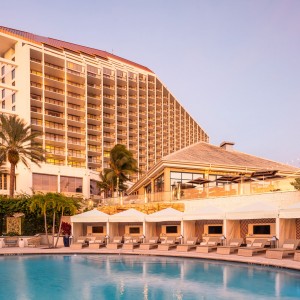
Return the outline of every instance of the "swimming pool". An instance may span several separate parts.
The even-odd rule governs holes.
[[[126,299],[143,300],[179,299],[300,299],[300,272],[282,269],[269,268],[257,266],[231,263],[224,263],[193,259],[142,256],[96,255],[74,255],[70,256],[56,255],[50,256],[18,256],[0,257],[0,299],[104,299]]]

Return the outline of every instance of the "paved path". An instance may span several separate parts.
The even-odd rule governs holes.
[[[46,254],[103,254],[115,254],[122,255],[120,254],[141,255],[168,256],[173,257],[182,257],[193,258],[208,259],[212,260],[236,262],[242,263],[255,264],[266,266],[295,269],[300,271],[300,262],[293,260],[293,256],[281,260],[275,259],[271,259],[265,258],[265,254],[256,255],[252,257],[247,257],[239,256],[235,254],[227,255],[220,255],[215,252],[207,253],[198,253],[194,251],[186,252],[178,252],[175,250],[166,251],[150,250],[138,250],[140,249],[128,250],[119,249],[117,250],[108,250],[105,248],[98,249],[94,249],[84,248],[79,250],[72,249],[68,247],[62,247],[53,249],[43,248],[44,247],[36,248],[27,248],[12,247],[10,248],[0,248],[0,256],[15,255],[23,255]]]

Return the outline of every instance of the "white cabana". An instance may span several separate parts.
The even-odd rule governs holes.
[[[100,211],[96,209],[93,209],[93,210],[78,214],[71,217],[72,230],[72,234],[75,240],[79,236],[83,235],[92,234],[94,229],[100,226],[101,228],[102,226],[101,231],[103,231],[103,234],[106,234],[107,224],[108,226],[108,219],[109,215]]]
[[[94,210],[89,211],[79,214],[75,215],[71,217],[71,222],[74,223],[82,223],[101,222],[107,222],[108,220],[109,215],[100,211],[96,209],[92,209]]]
[[[109,216],[109,222],[144,222],[146,214],[143,213],[135,209],[132,208],[125,211]]]
[[[190,210],[183,213],[183,220],[185,221],[198,220],[221,220],[225,219],[225,211],[224,211],[221,209],[211,205],[208,205],[202,208],[198,208],[195,210]]]
[[[296,203],[287,207],[280,209],[279,214],[279,218],[290,219],[295,219],[299,218],[300,220],[300,202],[299,202],[297,203]]]
[[[183,215],[183,213],[175,209],[171,208],[167,208],[165,209],[164,209],[146,216],[146,222],[156,222],[175,221],[182,221]]]
[[[244,206],[238,207],[233,210],[227,212],[226,215],[226,219],[231,220],[237,220],[256,219],[277,218],[278,216],[278,208],[272,205],[262,202],[258,202],[250,204]]]
[[[127,235],[139,236],[145,233],[145,216],[147,215],[135,209],[132,208],[125,211],[109,216],[109,235],[110,237]]]

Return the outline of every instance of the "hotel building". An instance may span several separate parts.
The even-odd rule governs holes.
[[[208,136],[188,113],[156,75],[146,67],[104,51],[0,26],[0,68],[1,112],[7,114],[15,114],[31,125],[33,130],[41,133],[40,142],[46,151],[46,162],[40,167],[33,165],[28,169],[21,165],[16,169],[16,193],[38,191],[56,191],[68,194],[77,194],[87,198],[97,193],[96,181],[99,180],[99,172],[108,166],[109,152],[116,143],[124,144],[134,155],[138,162],[138,166],[141,171],[140,177],[156,164],[162,157],[200,141],[208,142]],[[8,174],[1,174],[0,193],[8,194]],[[135,181],[139,178],[131,178]]]

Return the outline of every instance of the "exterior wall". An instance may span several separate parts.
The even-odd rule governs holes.
[[[139,177],[164,156],[198,141],[208,141],[208,136],[179,103],[154,73],[148,72],[132,65],[110,59],[106,60],[42,45],[38,45],[0,32],[0,67],[5,64],[8,69],[16,69],[15,86],[8,80],[4,86],[0,81],[0,89],[16,93],[16,101],[13,112],[11,104],[7,105],[4,113],[17,114],[32,126],[32,130],[40,132],[42,136],[39,140],[47,151],[46,157],[47,161],[39,170],[32,166],[31,170],[25,170],[21,167],[17,176],[17,192],[30,192],[32,185],[32,170],[42,174],[71,175],[84,178],[90,169],[97,172],[108,166],[108,154],[111,148],[117,143],[123,144],[131,150],[138,161],[140,171]],[[89,198],[89,181],[84,179],[83,196]],[[138,177],[132,177],[133,182]],[[2,49],[7,44],[7,49]],[[14,55],[14,61],[10,60]]]

